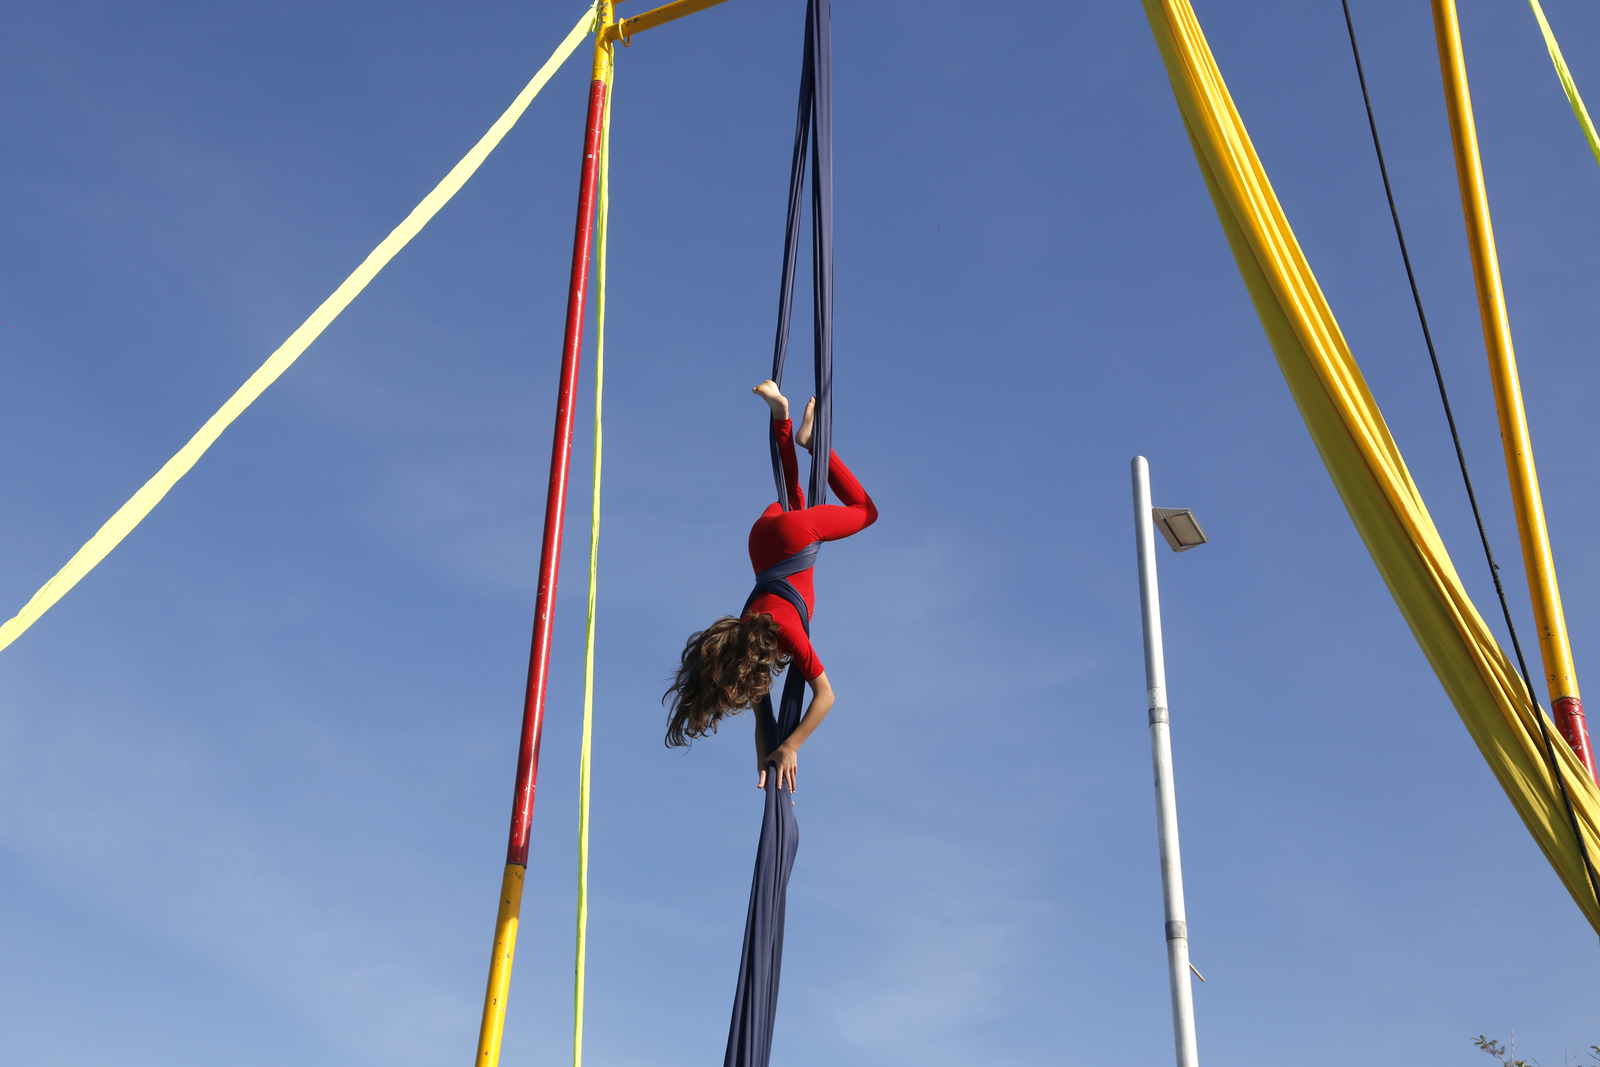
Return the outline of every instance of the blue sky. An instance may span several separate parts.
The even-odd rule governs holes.
[[[1301,425],[1228,255],[1137,2],[1040,7],[934,1],[907,9],[835,4],[837,446],[882,508],[878,525],[824,555],[816,635],[840,703],[804,752],[777,1062],[945,1065],[1167,1061],[1171,1049],[1128,486],[1128,459],[1150,457],[1157,505],[1195,507],[1213,543],[1161,561],[1175,740],[1201,1055],[1235,1063],[1484,1062],[1470,1038],[1496,1034],[1550,1065],[1595,1042],[1596,941],[1500,793],[1381,585]],[[472,1055],[509,811],[587,77],[580,52],[466,188],[95,572],[0,658],[0,1060],[21,1064],[437,1064]],[[581,4],[233,4],[10,4],[0,74],[1,599],[12,613],[313,309],[489,126],[574,21]],[[745,718],[686,754],[662,749],[659,694],[686,634],[743,602],[748,524],[771,497],[757,382],[770,352],[803,4],[739,0],[635,39],[617,76],[587,1056],[592,1065],[701,1065],[722,1055],[759,812]],[[1385,210],[1338,5],[1201,0],[1197,10],[1270,175],[1481,611],[1496,615]],[[1593,290],[1600,268],[1600,182],[1524,4],[1466,0],[1461,14],[1502,263],[1580,678],[1599,634]],[[1427,4],[1353,3],[1419,278],[1521,625],[1529,626],[1461,222]],[[505,1063],[561,1062],[568,1052],[585,521],[571,513],[548,724]],[[1580,84],[1600,96],[1600,12],[1556,0],[1546,7]],[[575,484],[587,483],[587,416],[580,414]]]

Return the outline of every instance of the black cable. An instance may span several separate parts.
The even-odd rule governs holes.
[[[1375,150],[1400,250],[1468,496],[1493,582],[1550,763],[1581,853],[1591,890],[1600,904],[1600,878],[1590,857],[1554,748],[1545,714],[1537,698],[1483,520],[1476,496],[1445,383],[1409,255],[1385,162],[1347,0],[1341,1]]]

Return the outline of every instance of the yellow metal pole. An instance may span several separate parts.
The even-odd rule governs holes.
[[[724,2],[726,0],[676,0],[674,2],[607,26],[603,32],[602,39],[608,43],[620,40],[626,45],[632,35],[678,19]]]
[[[1500,275],[1476,134],[1455,0],[1431,0],[1457,171],[1482,323],[1514,507],[1553,714],[1562,732],[1594,777],[1595,766],[1583,720],[1582,707],[1543,510]]]
[[[512,970],[526,867],[520,864],[508,864],[504,871],[496,923],[494,945],[483,1013],[480,1025],[480,1038],[475,1062],[481,1067],[494,1067],[498,1064],[503,1036],[507,997]]]
[[[530,665],[529,703],[525,710],[512,826],[497,915],[493,949],[474,1067],[498,1067],[526,872],[532,799],[536,783],[539,738],[549,646],[548,622],[553,604],[555,578],[552,545],[559,551],[563,499],[556,497],[558,487],[564,496],[566,466],[556,461],[563,446],[570,444],[570,382],[575,383],[582,338],[583,309],[592,234],[591,227],[598,174],[600,141],[611,73],[612,46],[603,33],[614,21],[612,0],[599,0],[596,6],[595,51],[586,127],[572,283],[568,303],[568,326],[563,355],[563,388],[558,405],[557,455],[552,462],[552,501],[547,506],[544,553],[541,559],[541,597],[546,599],[536,620],[535,643]]]

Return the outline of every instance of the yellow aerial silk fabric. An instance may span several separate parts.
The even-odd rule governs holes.
[[[304,352],[335,318],[460,189],[514,125],[544,85],[593,28],[596,13],[587,10],[554,53],[491,128],[431,192],[193,436],[186,445],[134,494],[50,580],[45,583],[15,617],[0,625],[0,649],[4,649],[35,622],[123,540],[212,445],[224,430]]]
[[[1267,179],[1188,0],[1142,0],[1205,181],[1244,281],[1288,385],[1334,483],[1394,599],[1478,747],[1522,819],[1589,921],[1600,932],[1600,912],[1555,781],[1523,682],[1470,601],[1416,487]],[[1600,861],[1600,792],[1552,726],[1556,755],[1591,856]]]
[[[609,220],[609,144],[616,71],[613,65],[602,117],[598,181],[598,217],[596,239],[596,290],[595,397],[588,598],[585,637],[583,714],[580,756],[578,869],[575,964],[573,1067],[581,1067],[585,1002],[592,752],[592,739],[597,612],[598,560],[601,512],[601,484],[603,449],[603,402],[608,232]]]
[[[1592,122],[1565,61],[1555,37],[1538,0],[1528,0],[1540,26],[1551,59],[1575,117],[1578,121],[1596,161],[1600,164],[1600,139]]]

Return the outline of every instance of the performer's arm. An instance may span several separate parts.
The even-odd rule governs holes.
[[[780,787],[786,783],[791,794],[797,789],[797,755],[800,747],[827,715],[835,701],[834,694],[824,672],[808,682],[814,695],[800,722],[787,739],[765,758],[760,784],[764,788],[766,777],[765,762],[775,763]]]

